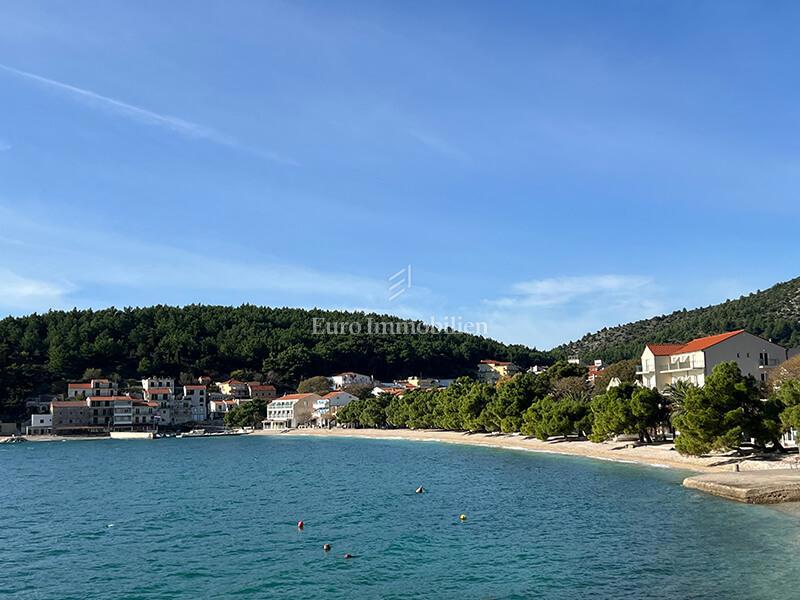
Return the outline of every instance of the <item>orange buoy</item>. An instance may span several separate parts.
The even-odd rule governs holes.
[[[303,528],[304,530],[304,522],[301,520],[299,520],[297,525],[298,529],[302,530]]]

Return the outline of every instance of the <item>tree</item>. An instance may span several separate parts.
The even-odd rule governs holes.
[[[257,427],[267,416],[267,402],[261,398],[242,403],[225,414],[224,421],[227,426],[232,427]]]
[[[84,372],[82,378],[83,381],[90,381],[94,379],[98,379],[102,378],[103,374],[101,369],[95,368],[87,368]]]
[[[588,394],[584,393],[573,393],[560,397],[549,395],[533,403],[525,412],[521,430],[524,434],[534,436],[545,441],[551,437],[558,436],[566,437],[574,433],[584,435],[592,429],[592,417]]]
[[[591,409],[593,416],[592,432],[590,439],[595,442],[602,442],[616,435],[636,432],[636,419],[632,413],[630,401],[634,390],[632,385],[628,384],[610,388],[603,394],[596,396],[591,402]]]
[[[316,393],[322,395],[326,394],[331,391],[331,384],[329,378],[322,376],[316,376],[300,381],[296,390],[300,393]]]
[[[371,397],[374,386],[367,384],[352,384],[354,385],[345,386],[342,391],[349,393],[356,397],[361,399],[365,399]]]
[[[796,430],[800,430],[800,379],[785,380],[774,393],[774,398],[779,402],[782,409],[780,415],[780,419],[784,426],[784,429],[794,428]]]
[[[764,447],[768,442],[778,443],[779,424],[773,416],[774,404],[763,403],[760,398],[758,385],[752,377],[744,377],[735,362],[724,362],[717,365],[707,379],[703,388],[691,388],[684,398],[682,413],[675,418],[675,425],[679,432],[675,442],[676,449],[683,454],[700,455],[715,451],[738,450],[743,440],[752,438],[757,446]]]

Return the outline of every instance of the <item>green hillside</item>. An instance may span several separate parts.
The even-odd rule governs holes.
[[[582,339],[554,348],[553,353],[559,355],[579,355],[584,361],[599,357],[611,362],[640,356],[644,344],[648,342],[684,342],[693,338],[742,328],[788,347],[800,346],[800,277],[760,291],[716,305],[690,310],[682,310],[666,315],[605,329],[586,335]]]
[[[0,415],[18,412],[24,398],[35,393],[63,393],[67,382],[81,379],[86,369],[99,369],[104,376],[125,380],[153,374],[224,377],[241,368],[274,384],[283,390],[292,389],[302,377],[353,370],[384,379],[415,375],[449,377],[473,372],[479,359],[512,360],[524,367],[547,358],[547,354],[521,346],[506,345],[493,340],[461,333],[430,335],[314,335],[314,317],[331,322],[368,322],[406,322],[396,317],[362,313],[263,307],[248,305],[237,307],[192,305],[184,307],[157,306],[146,308],[58,311],[0,320]]]

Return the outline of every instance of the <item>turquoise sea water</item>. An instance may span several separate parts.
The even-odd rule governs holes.
[[[681,488],[682,472],[568,457],[420,442],[249,436],[236,438],[32,443],[0,447],[0,595],[16,598],[526,598],[796,598],[800,569],[800,521],[768,507],[740,505]],[[418,484],[430,490],[424,496],[413,493]],[[322,543],[332,543],[332,552],[324,554]],[[295,524],[304,519],[304,532]]]

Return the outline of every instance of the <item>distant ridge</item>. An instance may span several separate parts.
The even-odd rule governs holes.
[[[580,339],[554,348],[553,353],[559,356],[569,356],[576,355],[585,360],[600,358],[610,362],[638,357],[646,342],[663,343],[684,343],[694,338],[742,329],[769,339],[786,347],[800,346],[800,276],[758,292],[719,304],[691,310],[684,309],[665,315],[604,329],[584,336]]]

